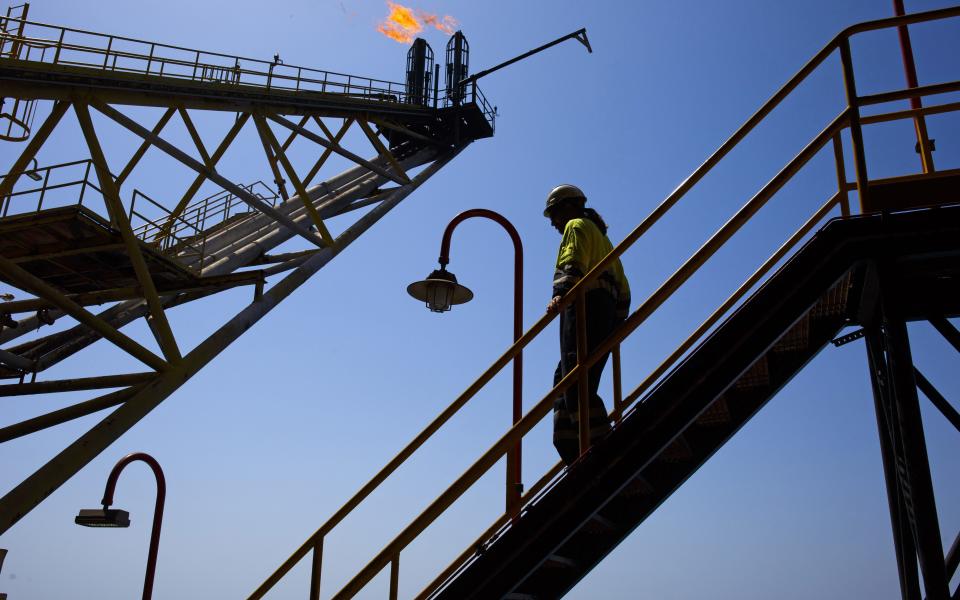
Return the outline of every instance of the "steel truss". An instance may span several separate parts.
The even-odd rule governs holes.
[[[147,72],[155,81],[145,90],[106,68],[94,69],[98,85],[77,83],[77,68],[2,53],[0,75],[7,96],[33,100],[53,100],[52,109],[0,183],[0,225],[21,231],[45,227],[65,214],[61,208],[7,214],[19,198],[15,188],[22,175],[45,170],[31,167],[39,151],[72,112],[83,134],[96,180],[82,183],[101,192],[107,214],[101,218],[80,203],[67,215],[110,237],[109,242],[85,249],[70,248],[71,239],[28,256],[7,256],[0,250],[0,278],[31,296],[0,303],[0,378],[12,381],[0,386],[0,396],[103,390],[108,392],[0,429],[0,444],[109,408],[113,411],[0,499],[0,534],[7,530],[171,394],[477,138],[493,133],[471,136],[442,125],[441,108],[410,107],[373,96],[368,102],[354,94],[298,94],[289,90],[258,89],[255,94],[236,85],[226,89],[222,81],[190,81],[197,94],[184,97],[184,82]],[[195,173],[195,178],[163,218],[136,229],[131,221],[136,213],[121,200],[121,189],[150,148],[160,151]],[[252,286],[251,302],[195,347],[186,349],[168,315],[169,309],[240,286]],[[221,160],[247,126],[255,130],[261,153],[278,189],[279,203],[271,203],[217,169]],[[104,338],[145,365],[146,370],[130,373],[94,373],[82,378],[37,380],[37,375]],[[115,176],[94,122],[94,112],[140,139],[138,147]],[[190,216],[208,208],[194,200],[205,182],[215,183],[244,211],[232,215],[227,207],[221,220],[198,229]],[[129,275],[121,286],[70,266],[86,252],[90,263],[106,270],[101,252],[123,253]],[[194,119],[198,110],[236,113],[235,122],[215,147],[206,145]],[[287,153],[297,139],[317,145],[319,157],[307,168],[297,169]],[[123,332],[123,327],[143,317],[161,352],[155,353]],[[369,160],[344,146],[345,135],[355,124],[376,155]],[[32,266],[37,259],[53,265],[80,283],[72,287],[48,280]],[[156,123],[140,123],[122,110],[137,104],[165,109]],[[176,118],[187,130],[192,147],[183,148],[163,137],[163,130]],[[319,173],[335,153],[355,166],[318,184]],[[367,208],[335,237],[327,226],[329,219]],[[270,251],[297,235],[310,246],[305,250],[271,256]],[[75,323],[72,327],[44,335],[61,318]],[[107,309],[91,313],[91,306],[111,302]],[[25,52],[40,42],[22,43]],[[269,287],[268,276],[283,276]],[[195,228],[185,237],[185,224]]]
[[[960,563],[960,533],[944,557],[938,516],[917,390],[921,390],[940,412],[960,431],[960,415],[913,364],[906,324],[907,287],[902,286],[892,270],[882,264],[872,271],[874,296],[864,299],[868,306],[864,334],[874,400],[902,600],[945,600],[958,597],[960,589],[951,597],[949,584]],[[941,315],[930,317],[930,321],[960,353],[960,333]]]

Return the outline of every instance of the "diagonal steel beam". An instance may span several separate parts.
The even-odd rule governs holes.
[[[333,152],[330,148],[326,148],[304,179],[304,185],[309,186],[313,179]],[[353,122],[353,118],[347,118],[344,122],[337,134],[330,139],[333,143],[338,144],[345,134]],[[318,124],[322,123],[321,119],[315,116],[314,119]]]
[[[23,372],[30,372],[34,370],[35,366],[35,361],[28,359],[17,354],[0,349],[0,363]]]
[[[150,272],[142,253],[140,243],[133,232],[128,218],[123,208],[115,182],[110,172],[94,128],[87,104],[75,103],[74,108],[94,164],[104,199],[114,222],[119,230],[138,281],[149,309],[154,325],[151,329],[168,362],[175,362],[181,359],[181,355],[165,313]]]
[[[322,248],[324,244],[321,238],[295,222],[238,185],[230,181],[214,170],[208,168],[171,144],[158,136],[154,135],[133,120],[106,104],[96,102],[91,103],[96,109],[116,122],[142,138],[150,140],[157,147],[180,162],[206,177],[226,190],[232,193],[253,208],[271,217],[312,244]]]
[[[16,286],[36,295],[50,300],[59,308],[150,367],[161,372],[169,367],[163,360],[101,319],[87,311],[54,288],[15,264],[7,258],[0,256],[0,271]]]
[[[939,316],[937,317],[932,317],[928,320],[946,340],[955,348],[957,352],[960,352],[960,333],[945,317]]]
[[[298,135],[298,132],[292,131],[289,135],[285,141],[281,146],[284,152],[288,149]],[[298,125],[301,127],[304,127],[310,118],[309,115],[304,115],[301,119]]]
[[[26,170],[30,163],[49,136],[71,104],[65,101],[56,101],[50,114],[27,145],[19,157],[14,163],[7,175],[0,184],[0,201],[10,194],[21,174]]]
[[[381,141],[374,131],[370,128],[369,124],[362,120],[358,120],[358,123],[368,139],[380,155],[389,161],[395,172],[397,172],[404,180],[409,181],[408,176],[393,154]]]
[[[919,370],[914,367],[914,375],[916,380],[917,386],[930,401],[957,430],[960,431],[960,414]]]
[[[145,140],[140,145],[119,175],[117,176],[116,183],[117,187],[121,188],[126,179],[145,154],[151,145],[150,142]],[[162,116],[152,131],[153,135],[159,135],[177,109],[170,107]]]
[[[283,118],[278,115],[268,113],[267,117],[271,120],[332,151],[366,168],[375,173],[402,185],[408,183],[403,178],[343,148],[338,144],[325,140],[320,136]]]
[[[15,424],[0,428],[0,444],[41,431],[45,429],[119,405],[126,401],[142,388],[142,385],[137,385],[103,395],[99,397],[47,413]]]
[[[284,201],[289,200],[289,195],[286,190],[285,182],[279,169],[277,156],[271,146],[263,135],[259,123],[255,122],[260,140],[269,166],[273,175],[278,192]]]
[[[254,120],[260,136],[265,146],[272,148],[274,156],[283,167],[316,228],[327,245],[332,245],[334,241],[307,192],[305,187],[299,178],[269,126],[261,115],[255,115]]]
[[[202,158],[204,163],[208,168],[212,168],[211,159],[193,122],[186,109],[182,105],[177,107],[178,112],[187,129],[189,134]]]
[[[121,406],[0,499],[0,534],[5,532],[152,410],[324,266],[460,152],[465,145],[440,157],[418,174],[411,184],[398,189],[387,199],[362,217],[338,236],[336,245],[321,250],[241,311],[195,348],[181,361],[149,383]]]
[[[153,378],[156,374],[152,372],[143,372],[118,375],[109,375],[29,383],[11,384],[0,385],[0,397],[88,390],[129,386],[143,383]]]
[[[203,183],[207,179],[205,174],[200,172],[168,217],[161,230],[155,237],[153,242],[158,244],[169,235],[174,223],[182,214]],[[242,113],[225,136],[211,157],[209,168],[214,170],[216,165],[225,153],[249,118],[249,114]],[[147,140],[143,143],[150,145],[151,141]]]

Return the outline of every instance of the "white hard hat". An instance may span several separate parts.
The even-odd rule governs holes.
[[[586,197],[582,190],[576,186],[569,184],[561,184],[551,190],[547,197],[546,204],[543,215],[548,218],[551,210],[558,205],[568,202],[573,203],[581,208],[586,204]]]

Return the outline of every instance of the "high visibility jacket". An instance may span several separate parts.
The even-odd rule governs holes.
[[[566,224],[558,253],[556,268],[553,284],[553,296],[563,296],[588,272],[602,260],[613,248],[609,239],[600,230],[594,222],[586,218],[573,218]],[[630,289],[620,259],[611,262],[605,271],[587,286],[588,291],[596,288],[605,289],[616,299],[618,316],[625,317],[630,306]]]

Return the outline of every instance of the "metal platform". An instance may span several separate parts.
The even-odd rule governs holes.
[[[899,210],[960,202],[960,169],[954,169],[922,174],[874,180],[869,184],[869,194],[865,196],[863,208],[864,212]]]
[[[68,294],[86,293],[118,288],[135,287],[139,285],[129,256],[125,249],[120,232],[94,212],[83,206],[69,206],[13,216],[0,219],[0,255],[12,261],[33,275]],[[149,245],[140,243],[141,250],[151,275],[159,289],[180,288],[198,285],[200,278],[184,267],[164,256]]]

